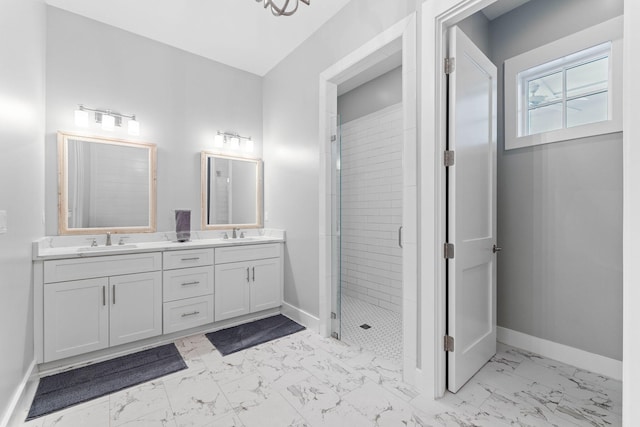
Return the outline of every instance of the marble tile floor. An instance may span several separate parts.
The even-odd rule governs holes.
[[[401,364],[402,358],[402,318],[401,314],[375,305],[347,295],[343,294],[341,298],[341,340],[350,345],[354,345]],[[365,324],[370,325],[371,329],[364,329],[359,326]]]
[[[211,427],[244,426],[248,427],[321,426],[462,426],[621,426],[621,383],[616,381],[514,348],[499,345],[498,354],[460,391],[433,402],[402,381],[399,365],[357,347],[350,347],[339,341],[323,338],[311,331],[305,331],[222,358],[202,334],[175,342],[190,368],[26,423],[17,423],[16,427],[59,427],[178,426]],[[23,409],[22,419],[26,416],[28,407]]]

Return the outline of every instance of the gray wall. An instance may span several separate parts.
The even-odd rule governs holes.
[[[43,216],[44,206],[44,82],[45,60],[45,6],[42,0],[3,0],[0,15],[0,57],[2,61],[0,68],[0,139],[2,146],[0,162],[0,209],[8,212],[8,232],[0,235],[0,344],[0,424],[13,396],[33,359],[33,320],[31,274],[31,242],[44,234]]]
[[[327,68],[415,10],[415,0],[352,0],[336,15],[265,76],[263,84],[264,109],[265,209],[269,214],[268,227],[287,229],[287,241],[285,257],[285,301],[313,315],[318,316],[319,276],[318,254],[319,248],[319,147],[318,143],[319,123],[319,74]]]
[[[510,329],[620,360],[622,355],[622,134],[614,134],[508,151],[504,151],[503,104],[499,101],[498,184],[498,241],[504,249],[498,260],[498,324]],[[492,59],[498,67],[501,82],[504,60],[624,13],[622,1],[580,0],[535,0],[493,21],[490,30]],[[502,98],[502,85],[499,85],[499,100]]]
[[[341,123],[346,123],[356,119],[381,110],[392,105],[402,102],[402,67],[400,66],[338,97],[338,113],[340,116]]]
[[[487,56],[490,57],[491,53],[490,25],[491,21],[480,11],[470,16],[457,24],[457,25],[469,38],[473,40],[475,45]]]
[[[213,138],[217,131],[234,131],[255,140],[254,157],[261,157],[262,150],[262,79],[257,76],[56,8],[47,7],[47,45],[46,195],[46,234],[57,235],[57,197],[56,132],[60,130],[85,132],[129,139],[125,129],[106,133],[94,125],[88,130],[78,129],[74,123],[73,112],[80,103],[96,108],[108,108],[125,113],[135,113],[141,125],[141,134],[137,139],[154,143],[158,146],[157,189],[158,231],[174,230],[175,224],[173,209],[192,209],[192,229],[200,229],[200,150],[213,150]]]

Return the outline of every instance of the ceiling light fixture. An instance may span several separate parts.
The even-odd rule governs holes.
[[[115,129],[115,127],[122,127],[123,123],[123,119],[128,119],[128,134],[136,136],[140,134],[140,124],[136,119],[136,115],[128,115],[122,114],[109,110],[103,110],[90,108],[80,104],[77,110],[74,111],[75,121],[76,125],[80,127],[88,127],[89,123],[89,112],[94,112],[95,123],[101,125],[102,129],[107,131],[111,131]]]
[[[299,2],[303,2],[304,4],[309,5],[311,0],[256,0],[256,2],[263,2],[265,9],[270,8],[273,15],[278,16],[291,16],[298,10]],[[276,5],[277,1],[281,6]]]

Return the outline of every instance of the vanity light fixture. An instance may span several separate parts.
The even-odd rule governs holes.
[[[255,0],[258,2],[263,2],[264,7],[265,9],[270,8],[273,15],[278,16],[291,16],[297,11],[300,1],[309,6],[311,0]],[[280,6],[276,4],[277,2]]]
[[[140,134],[140,124],[136,119],[136,115],[127,115],[108,110],[93,109],[80,104],[77,110],[74,111],[75,124],[80,127],[88,127],[89,123],[89,112],[93,112],[94,114],[95,123],[100,124],[103,130],[108,131],[113,131],[117,127],[122,127],[123,118],[128,120],[128,134],[136,136]]]
[[[214,139],[213,147],[220,148],[225,148],[225,147],[236,150],[242,148],[246,152],[253,152],[254,147],[254,143],[251,137],[242,136],[236,133],[228,132],[222,132],[218,131]]]

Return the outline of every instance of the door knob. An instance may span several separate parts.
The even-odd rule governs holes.
[[[502,251],[502,248],[497,246],[495,243],[493,246],[493,253],[496,253]]]

